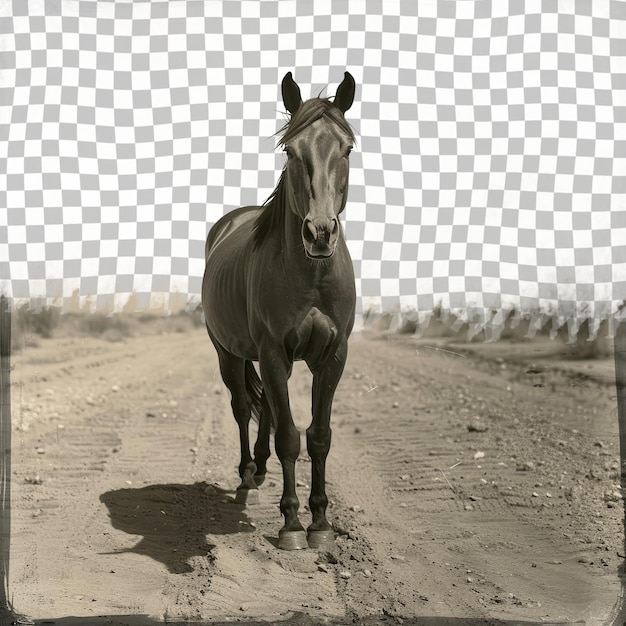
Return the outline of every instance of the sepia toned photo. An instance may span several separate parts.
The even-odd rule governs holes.
[[[152,626],[163,624],[497,626],[625,623],[623,470],[626,451],[626,206],[624,202],[626,115],[626,3],[621,0],[452,1],[306,0],[17,0],[0,4],[0,485],[1,625]]]

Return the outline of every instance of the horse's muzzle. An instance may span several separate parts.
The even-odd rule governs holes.
[[[302,237],[305,251],[310,258],[320,260],[330,258],[334,253],[337,241],[338,233],[338,225],[337,218],[328,219],[322,218],[305,218],[303,222],[302,231]]]

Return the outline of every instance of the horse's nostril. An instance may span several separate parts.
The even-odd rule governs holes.
[[[317,231],[315,227],[311,221],[307,219],[306,224],[306,225],[310,234],[312,237],[312,241],[316,241],[317,239]]]
[[[337,229],[337,219],[333,219],[332,222],[331,229],[330,231],[332,235]]]

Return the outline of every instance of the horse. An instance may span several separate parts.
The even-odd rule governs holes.
[[[231,409],[239,428],[241,455],[239,474],[241,480],[235,501],[240,504],[258,504],[258,487],[264,482],[270,450],[270,434],[274,432],[276,453],[282,466],[283,486],[280,509],[285,522],[278,535],[278,548],[288,550],[322,547],[334,541],[334,532],[326,517],[327,504],[325,469],[331,442],[331,410],[335,391],[343,372],[347,356],[349,336],[354,322],[356,297],[353,267],[339,216],[346,206],[349,170],[349,154],[355,142],[354,134],[344,115],[354,101],[355,80],[347,71],[333,99],[317,97],[303,102],[299,87],[289,71],[281,82],[283,103],[291,116],[278,134],[287,159],[276,187],[263,205],[239,207],[225,214],[211,227],[206,241],[202,301],[207,331],[218,355],[221,376],[231,395]],[[294,362],[304,360],[312,375],[312,420],[306,431],[307,448],[311,461],[311,488],[309,502],[312,521],[305,532],[297,514],[300,506],[296,491],[295,467],[300,451],[300,435],[291,415],[287,386]],[[249,423],[252,415],[259,424],[253,459],[250,450]],[[258,362],[260,378],[253,363]]]

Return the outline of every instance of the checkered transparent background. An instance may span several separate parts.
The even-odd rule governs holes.
[[[292,70],[304,96],[333,93],[347,68],[358,82],[355,104],[347,114],[360,139],[351,159],[351,183],[344,223],[356,271],[360,310],[374,306],[384,309],[491,308],[514,304],[522,310],[554,310],[566,315],[609,316],[626,294],[626,208],[624,200],[626,147],[626,1],[419,1],[316,1],[45,1],[16,0],[0,5],[0,276],[15,300],[45,296],[56,303],[89,298],[98,309],[119,309],[133,292],[140,308],[197,300],[203,271],[203,246],[208,229],[225,212],[240,205],[261,203],[273,189],[284,161],[272,136],[285,121],[279,86],[284,73]]]

